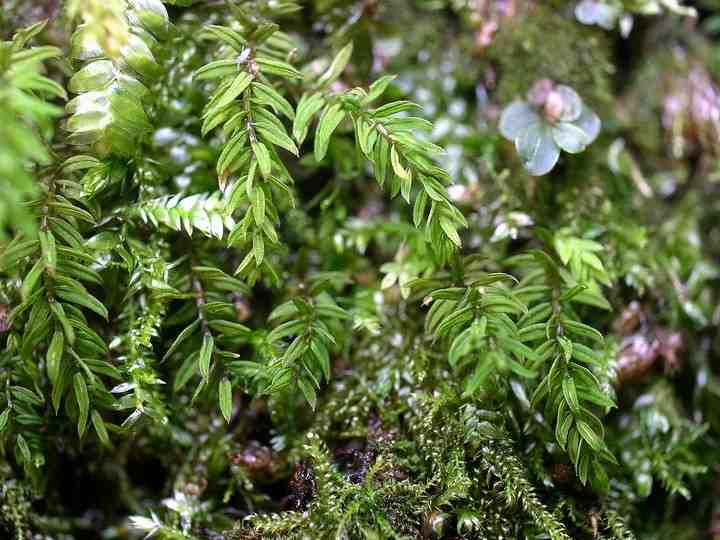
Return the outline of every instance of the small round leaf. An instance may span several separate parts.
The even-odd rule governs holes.
[[[582,152],[586,147],[589,142],[587,134],[580,128],[573,124],[565,122],[560,122],[552,127],[553,138],[558,146],[565,151],[572,154]]]
[[[553,138],[549,128],[542,124],[533,124],[522,132],[519,138],[515,140],[517,150],[522,160],[524,168],[533,176],[540,176],[548,173],[554,166],[558,159],[560,151]]]
[[[587,107],[583,106],[582,112],[579,118],[578,118],[572,123],[584,131],[587,136],[588,140],[587,144],[592,143],[597,137],[600,131],[601,126],[601,122],[598,116],[591,110]]]
[[[518,100],[513,102],[503,110],[499,123],[499,130],[502,135],[509,140],[513,140],[520,136],[523,131],[532,124],[538,124],[540,120],[539,116],[529,104]]]
[[[579,118],[583,109],[583,103],[577,92],[570,87],[565,85],[558,85],[556,90],[562,98],[563,106],[563,110],[558,120],[565,122],[572,122]]]
[[[607,30],[613,30],[616,20],[619,14],[619,10],[614,7],[595,0],[584,0],[576,6],[575,13],[577,19],[582,23],[588,25],[597,25]]]

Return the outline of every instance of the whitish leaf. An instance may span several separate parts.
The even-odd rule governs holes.
[[[560,122],[552,127],[552,134],[555,141],[559,147],[567,152],[572,154],[581,152],[586,148],[589,141],[587,134],[581,129],[573,124],[565,122]]]
[[[572,123],[584,131],[587,137],[588,144],[592,143],[597,137],[601,128],[601,122],[598,116],[591,110],[585,106],[582,111],[581,115]]]
[[[501,115],[498,128],[502,136],[513,141],[526,129],[532,124],[540,124],[540,118],[536,111],[527,103],[519,100],[513,102],[504,109]]]
[[[575,90],[568,86],[564,85],[558,85],[555,90],[562,97],[562,111],[559,119],[563,122],[572,122],[578,119],[581,114],[583,106],[581,99]]]
[[[137,387],[136,383],[125,382],[117,385],[110,390],[111,393],[116,394],[120,394],[132,390]]]
[[[616,7],[605,4],[597,0],[583,0],[575,7],[575,15],[579,22],[587,25],[591,25],[595,24],[607,30],[613,29],[620,13]]]
[[[524,130],[516,140],[516,148],[521,158],[524,167],[531,175],[540,176],[549,173],[557,162],[559,155],[559,149],[554,140],[551,134],[550,129],[542,124],[533,124]]]

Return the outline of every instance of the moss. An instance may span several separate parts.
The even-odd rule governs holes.
[[[584,28],[561,11],[539,2],[531,7],[527,12],[512,18],[502,20],[494,42],[488,53],[498,72],[497,101],[505,104],[518,97],[524,97],[534,82],[539,79],[547,78],[575,88],[591,106],[601,110],[608,105],[612,97],[612,78],[614,69],[612,63],[610,38],[603,32]]]

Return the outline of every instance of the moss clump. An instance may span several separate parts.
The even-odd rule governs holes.
[[[493,45],[488,52],[488,56],[497,67],[498,74],[496,95],[498,101],[504,103],[525,95],[537,79],[547,78],[575,88],[591,106],[600,109],[607,106],[612,98],[612,78],[614,71],[610,50],[610,37],[602,32],[584,28],[559,10],[539,2],[510,18],[502,19]]]

